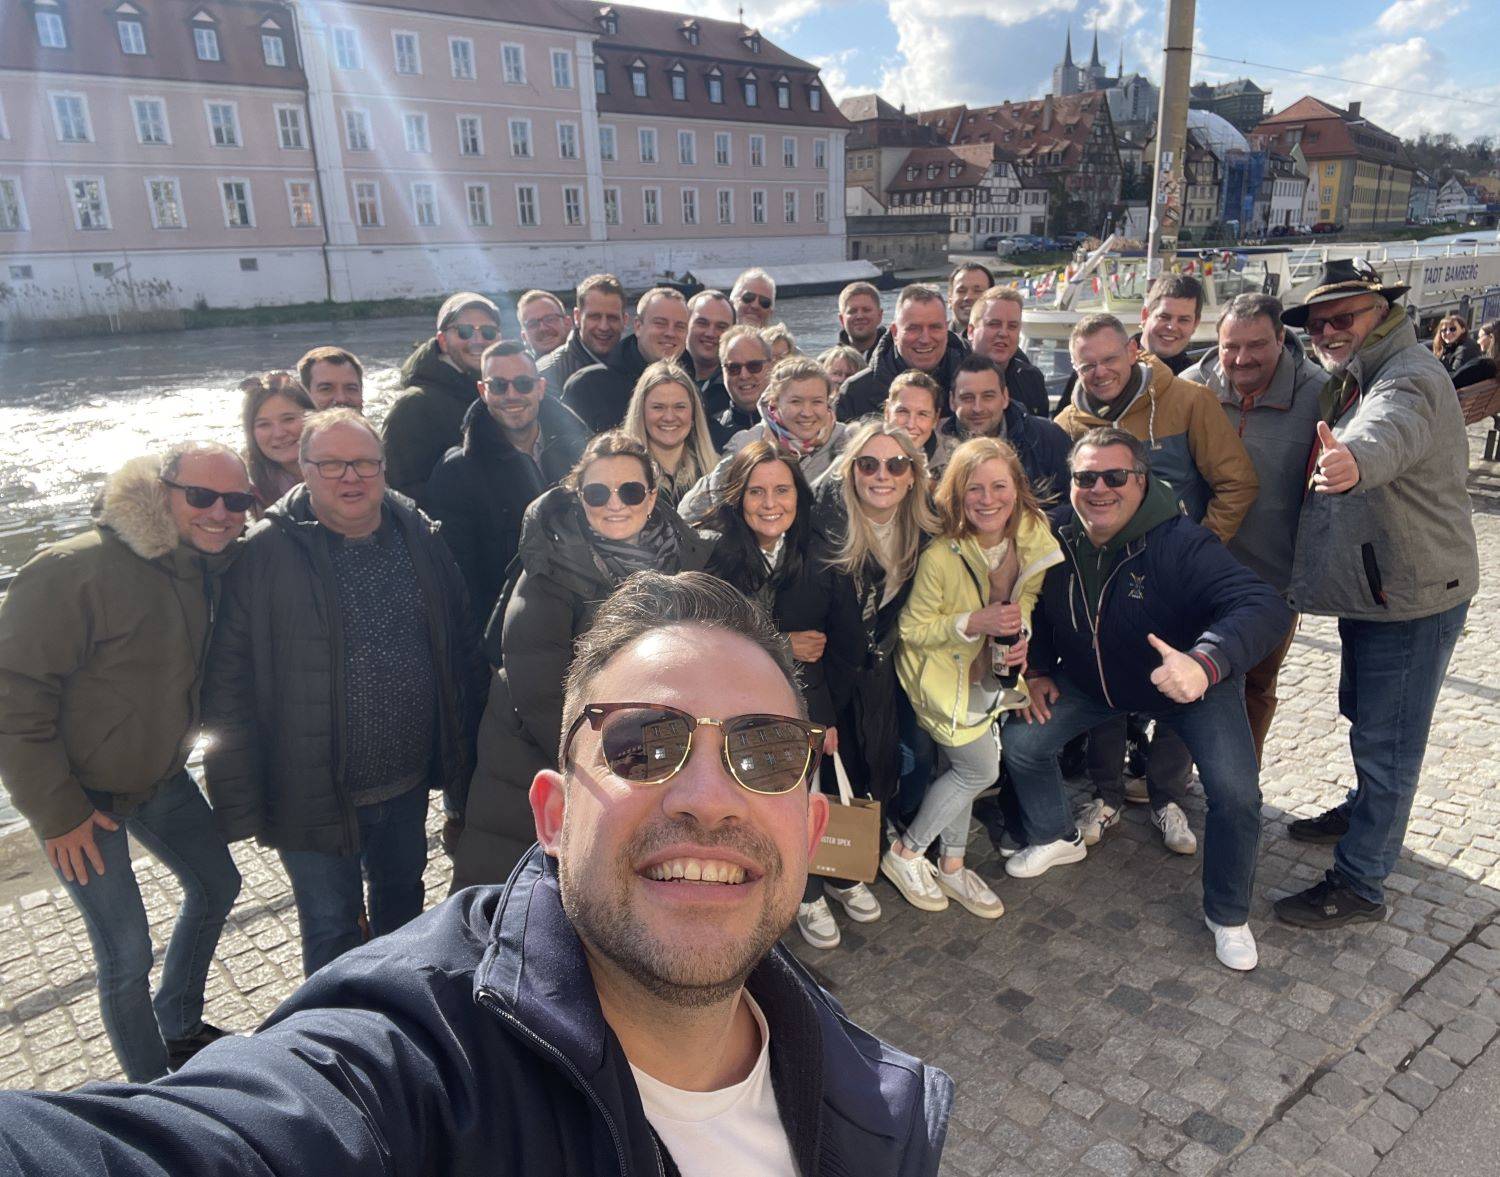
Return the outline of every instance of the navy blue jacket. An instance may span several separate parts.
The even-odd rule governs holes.
[[[1069,456],[1074,442],[1063,429],[1050,419],[1035,415],[1013,397],[1004,414],[1005,440],[1014,448],[1036,495],[1046,504],[1067,500],[1069,483]],[[948,417],[939,424],[939,432],[955,436],[960,442],[969,439],[956,417]]]
[[[1251,670],[1283,639],[1292,620],[1288,608],[1272,588],[1233,557],[1213,533],[1184,515],[1174,515],[1126,545],[1096,604],[1086,598],[1074,543],[1081,524],[1069,510],[1061,527],[1053,520],[1066,559],[1048,570],[1033,615],[1027,673],[1050,675],[1057,670],[1095,699],[1121,710],[1150,713],[1173,705],[1149,678],[1162,659],[1146,639],[1150,632],[1182,652],[1198,652],[1213,664],[1210,683]]]
[[[476,1177],[627,1174],[651,1177],[674,1170],[645,1117],[629,1065],[600,1009],[579,940],[562,909],[555,866],[535,848],[504,888],[469,888],[398,931],[347,954],[317,973],[252,1036],[219,1041],[173,1075],[146,1086],[108,1084],[60,1095],[0,1093],[0,1174],[77,1172],[152,1177],[180,1174]],[[771,1028],[771,1074],[782,1120],[801,1174],[837,1177],[936,1174],[952,1098],[950,1078],[855,1028],[787,951],[777,946],[747,981]]]

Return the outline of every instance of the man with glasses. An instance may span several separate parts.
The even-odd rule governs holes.
[[[754,327],[766,327],[773,321],[776,298],[776,283],[764,269],[756,267],[743,271],[736,280],[731,291],[730,298],[736,310],[737,322]]]
[[[730,404],[721,412],[709,417],[708,422],[714,447],[722,451],[728,440],[737,433],[761,423],[759,399],[769,385],[773,365],[771,347],[758,328],[739,323],[721,335],[719,347],[721,368]]]
[[[556,296],[546,291],[533,289],[526,292],[517,300],[516,311],[522,335],[531,356],[538,361],[562,346],[567,336],[569,323],[562,303]]]
[[[623,421],[636,382],[649,364],[662,360],[677,360],[687,344],[689,314],[686,302],[680,291],[667,287],[655,287],[645,292],[636,303],[636,333],[625,337],[603,362],[577,371],[568,380],[560,398],[595,434],[617,428]]]
[[[371,424],[350,409],[332,409],[307,417],[299,445],[304,484],[272,507],[246,539],[244,555],[228,578],[207,672],[204,725],[213,738],[204,762],[208,789],[220,827],[230,842],[252,837],[279,851],[292,886],[302,934],[302,961],[306,976],[362,941],[361,913],[375,937],[399,928],[423,909],[428,790],[442,788],[448,813],[461,814],[474,759],[474,740],[489,681],[458,567],[427,517],[386,487],[382,448]]]
[[[1469,450],[1462,414],[1445,368],[1419,341],[1404,308],[1393,304],[1409,287],[1385,284],[1367,260],[1358,258],[1330,261],[1304,305],[1283,311],[1284,324],[1306,329],[1315,356],[1331,377],[1320,393],[1316,443],[1309,463],[1291,575],[1290,601],[1301,612],[1337,617],[1342,649],[1340,711],[1348,720],[1356,783],[1340,806],[1291,824],[1290,836],[1299,841],[1335,844],[1332,867],[1321,881],[1276,903],[1277,916],[1291,924],[1318,929],[1385,917],[1383,882],[1395,866],[1415,794],[1439,691],[1478,582],[1477,547],[1467,486]]]
[[[546,395],[547,382],[537,374],[535,362],[518,340],[495,343],[484,353],[478,399],[463,420],[463,444],[450,450],[433,472],[427,488],[425,510],[442,524],[440,533],[463,573],[475,618],[482,632],[500,595],[509,565],[517,551],[524,512],[533,499],[562,480],[579,458],[591,435],[586,425],[557,399]]]
[[[484,295],[464,291],[450,296],[438,311],[436,335],[418,346],[401,368],[402,389],[384,421],[385,477],[392,489],[420,502],[430,473],[444,454],[461,440],[461,423],[473,400],[483,351],[501,337],[501,317],[498,307]]]
[[[852,421],[881,410],[893,379],[901,372],[912,368],[927,373],[948,395],[959,362],[969,352],[966,342],[948,329],[948,319],[941,292],[933,286],[917,283],[904,287],[897,297],[892,329],[877,342],[867,367],[846,379],[838,399],[837,414],[840,421]]]
[[[237,554],[247,512],[255,503],[244,462],[231,449],[215,444],[185,444],[158,456],[132,460],[106,481],[90,531],[42,550],[19,571],[0,603],[0,778],[81,914],[93,949],[103,1026],[122,1070],[133,1082],[157,1079],[224,1032],[202,1020],[206,978],[221,930],[240,888],[240,877],[185,761],[198,735],[203,657],[219,597],[220,578]],[[154,958],[148,920],[132,864],[126,832],[176,876],[184,895],[154,999],[148,986]]]
[[[1235,970],[1254,969],[1258,958],[1248,919],[1260,833],[1259,772],[1243,699],[1243,674],[1274,648],[1291,617],[1276,591],[1238,562],[1211,532],[1182,514],[1174,492],[1152,472],[1147,444],[1117,427],[1093,428],[1075,443],[1071,458],[1071,512],[1055,529],[1066,559],[1047,571],[1034,615],[1026,676],[1031,704],[1003,728],[1002,754],[1021,806],[1028,847],[1007,860],[1007,873],[1026,879],[1086,857],[1085,841],[1066,798],[1056,758],[1068,740],[1133,711],[1175,731],[1198,764],[1208,801],[1203,874],[1204,910],[1220,962]]]
[[[822,733],[808,722],[790,650],[765,612],[708,575],[640,573],[608,600],[579,644],[567,677],[559,772],[539,772],[529,794],[539,840],[506,886],[468,888],[403,932],[339,960],[281,1005],[255,1036],[219,1044],[161,1085],[58,1095],[0,1093],[0,1159],[57,1170],[146,1174],[181,1168],[185,1156],[202,1172],[300,1172],[313,1157],[324,1177],[374,1173],[513,1174],[679,1173],[694,1177],[725,1171],[775,1173],[937,1174],[952,1102],[951,1079],[855,1027],[777,939],[791,924],[828,813],[824,795],[808,787],[817,770]]]

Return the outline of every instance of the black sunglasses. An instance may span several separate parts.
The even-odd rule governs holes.
[[[899,477],[911,470],[912,462],[909,457],[901,455],[884,458],[884,468],[891,477]],[[854,459],[854,467],[859,473],[868,477],[873,477],[880,471],[882,459],[869,455],[862,455]]]
[[[195,509],[210,509],[216,501],[222,499],[226,510],[232,513],[242,513],[251,509],[255,503],[255,495],[247,492],[224,492],[205,487],[181,484],[161,477],[161,483],[170,488],[182,491],[188,504]]]
[[[774,300],[768,296],[760,295],[746,291],[740,295],[740,304],[747,306],[757,303],[763,310],[770,310],[774,304]]]
[[[491,393],[498,396],[504,396],[508,390],[513,388],[516,392],[523,395],[530,394],[537,386],[538,378],[524,375],[509,379],[502,377],[490,377],[485,382],[486,386]]]
[[[461,341],[469,341],[476,332],[487,342],[492,342],[500,337],[500,328],[492,325],[475,326],[468,324],[456,324],[446,328],[456,334]]]
[[[766,366],[767,360],[755,360],[744,362],[729,362],[724,365],[726,371],[731,377],[738,376],[743,370],[754,376],[759,375]]]
[[[1081,489],[1092,489],[1101,479],[1108,488],[1117,489],[1123,487],[1138,471],[1131,469],[1121,469],[1117,468],[1097,471],[1089,470],[1073,472],[1071,476],[1074,484]]]
[[[617,495],[623,505],[629,507],[638,506],[644,502],[649,492],[645,484],[639,481],[628,481],[614,488],[602,483],[590,483],[581,487],[579,493],[582,500],[588,507],[601,508],[607,505],[613,495]]]
[[[696,729],[703,726],[719,727],[723,736],[721,755],[724,767],[739,785],[752,793],[770,795],[787,793],[815,777],[821,756],[825,728],[798,719],[772,714],[749,714],[720,719],[697,717],[677,708],[648,702],[586,704],[568,731],[563,747],[562,764],[566,768],[574,736],[586,722],[599,736],[604,762],[615,776],[634,783],[664,784],[681,770],[689,758]]]
[[[1342,332],[1348,330],[1355,320],[1360,316],[1375,308],[1376,303],[1357,310],[1326,317],[1309,317],[1305,326],[1307,334],[1314,339],[1320,336],[1327,327],[1332,327],[1335,332]]]

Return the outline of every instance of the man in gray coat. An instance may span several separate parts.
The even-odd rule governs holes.
[[[1383,882],[1396,863],[1416,789],[1437,697],[1478,581],[1477,547],[1466,486],[1468,451],[1464,422],[1446,370],[1417,336],[1403,309],[1392,305],[1409,287],[1386,285],[1363,258],[1330,262],[1304,305],[1283,312],[1283,323],[1306,329],[1318,360],[1332,377],[1320,393],[1320,420],[1298,529],[1289,599],[1302,612],[1337,617],[1342,647],[1340,709],[1349,720],[1356,786],[1341,805],[1314,818],[1292,823],[1295,840],[1336,844],[1333,868],[1314,886],[1275,903],[1284,921],[1313,929],[1384,917]]]
[[[1296,336],[1283,330],[1281,301],[1267,294],[1242,294],[1233,299],[1219,315],[1216,346],[1182,374],[1183,379],[1207,386],[1215,394],[1244,445],[1260,482],[1257,496],[1228,545],[1230,553],[1284,595],[1289,587],[1298,521],[1306,486],[1308,463],[1319,417],[1319,392],[1328,379],[1326,373],[1308,358]],[[1295,616],[1279,646],[1245,675],[1245,703],[1259,761],[1276,707],[1276,680],[1296,629]]]

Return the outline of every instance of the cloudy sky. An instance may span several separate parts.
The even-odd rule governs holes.
[[[979,104],[1040,96],[1049,88],[1051,69],[1060,60],[1065,32],[1072,25],[1075,52],[1087,55],[1094,29],[1099,31],[1101,56],[1112,72],[1123,44],[1127,72],[1140,71],[1159,79],[1165,0],[744,0],[745,16],[785,48],[820,65],[835,97],[876,90],[891,101],[916,109],[954,102]],[[1197,0],[1196,52],[1374,83],[1359,86],[1200,57],[1195,62],[1194,79],[1223,80],[1247,75],[1272,92],[1271,104],[1280,109],[1307,93],[1341,104],[1356,98],[1374,121],[1404,137],[1427,131],[1450,131],[1465,140],[1481,134],[1500,134],[1500,71],[1495,68],[1495,50],[1500,41],[1500,0],[1313,0]],[[733,19],[738,0],[630,0],[650,6]],[[1374,87],[1387,86],[1453,97],[1422,97]]]

